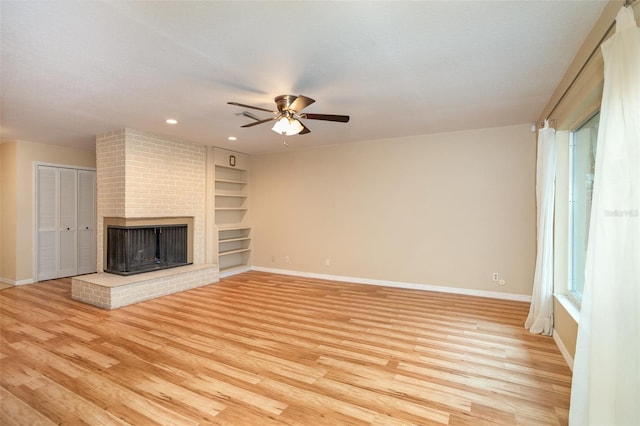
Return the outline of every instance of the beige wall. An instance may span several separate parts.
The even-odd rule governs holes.
[[[3,184],[4,180],[3,173],[4,168],[3,165],[3,151],[4,149],[0,140],[0,280],[2,280],[3,274],[3,263],[4,259],[2,254],[2,250],[4,241],[3,236],[3,220],[4,214],[2,206],[3,206],[3,199],[5,195],[3,189]]]
[[[527,124],[507,127],[346,144],[301,151],[291,151],[251,157],[250,194],[252,217],[254,266],[369,279],[454,287],[485,291],[530,295],[535,258],[535,139]],[[500,286],[490,278],[493,272],[499,272],[506,281],[506,286]]]
[[[15,227],[17,210],[16,207],[16,174],[17,142],[5,142],[0,145],[0,281],[13,282],[7,278],[11,277],[15,277],[15,244],[16,240]]]
[[[34,263],[34,169],[35,163],[44,163],[84,167],[95,167],[95,152],[91,150],[81,150],[52,145],[20,141],[3,143],[2,168],[2,221],[3,225],[2,240],[2,280],[13,283],[24,283],[33,281]]]
[[[562,342],[562,344],[567,351],[572,360],[575,358],[575,353],[577,336],[578,324],[564,307],[559,300],[555,299],[554,302],[554,337]]]

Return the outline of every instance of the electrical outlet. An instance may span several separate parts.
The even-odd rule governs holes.
[[[276,256],[272,255],[271,260],[272,263],[275,263],[275,257]]]
[[[494,282],[495,281],[498,282],[499,280],[499,273],[495,272],[492,274],[492,278]]]
[[[284,256],[284,262],[287,263],[291,260],[290,259],[289,256]]]
[[[331,267],[331,262],[330,258],[326,258],[325,261],[325,266],[329,267],[330,265]]]

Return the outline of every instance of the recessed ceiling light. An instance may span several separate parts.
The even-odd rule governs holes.
[[[237,139],[237,137],[233,136],[229,136],[228,139],[230,141],[236,141]]]
[[[175,119],[169,118],[171,119],[167,119],[166,122],[168,124],[176,124],[179,122]]]

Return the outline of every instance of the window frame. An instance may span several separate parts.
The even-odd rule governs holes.
[[[567,288],[566,297],[581,310],[581,305],[582,297],[578,295],[574,288],[574,238],[574,209],[575,205],[574,186],[574,173],[575,137],[575,133],[582,124],[569,131],[569,153],[568,176],[568,218],[567,229],[568,233],[567,256]]]
[[[601,113],[599,108],[587,116],[586,119],[579,121],[569,132],[568,196],[568,216],[567,229],[568,233],[567,256],[567,291],[565,296],[580,309],[583,296],[583,294],[575,290],[574,255],[575,254],[574,239],[575,234],[574,227],[574,211],[576,199],[574,180],[575,162],[575,157],[577,145],[576,138],[576,133],[595,117]],[[598,142],[596,136],[596,152]]]

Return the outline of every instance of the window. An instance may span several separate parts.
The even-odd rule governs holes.
[[[571,132],[570,144],[569,199],[570,203],[569,212],[569,291],[581,302],[584,286],[584,276],[587,246],[589,231],[591,209],[598,127],[600,115],[597,113],[575,131]]]

